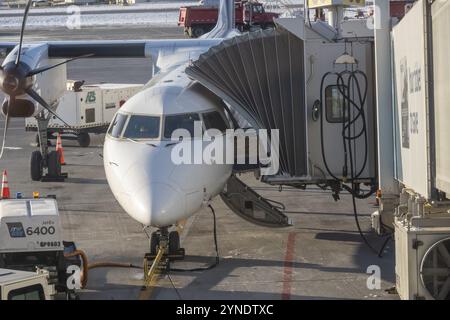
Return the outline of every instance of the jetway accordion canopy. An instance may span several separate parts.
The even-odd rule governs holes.
[[[304,41],[284,30],[277,29],[254,32],[225,40],[202,55],[185,70],[187,74],[198,81],[225,101],[257,129],[279,129],[280,145],[279,151],[280,167],[279,174],[294,177],[299,177],[307,175],[307,148],[305,94],[304,59]]]

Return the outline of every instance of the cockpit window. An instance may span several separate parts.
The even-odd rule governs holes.
[[[124,125],[127,119],[128,115],[120,113],[117,113],[108,131],[108,134],[115,138],[119,138],[123,130]]]
[[[164,136],[166,138],[171,138],[174,131],[178,129],[186,129],[190,133],[191,137],[194,137],[194,121],[200,121],[199,115],[195,113],[189,113],[187,114],[173,115],[165,117]]]
[[[203,120],[206,130],[211,129],[216,129],[222,132],[225,132],[227,128],[228,128],[226,123],[220,113],[216,111],[212,111],[214,112],[209,112],[202,114]]]
[[[131,115],[123,136],[124,138],[137,139],[155,139],[159,137],[160,129],[160,117],[155,116],[135,115]]]

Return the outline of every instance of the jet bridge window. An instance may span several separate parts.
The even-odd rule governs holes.
[[[120,113],[117,113],[108,131],[108,134],[115,138],[119,138],[121,135],[124,126],[128,117],[128,115]]]
[[[203,120],[206,130],[211,129],[216,129],[222,132],[225,132],[228,127],[226,123],[220,113],[216,111],[212,111],[214,112],[209,112],[202,114]]]
[[[189,113],[185,114],[165,116],[164,134],[164,137],[170,139],[174,131],[178,129],[186,129],[190,133],[191,137],[194,137],[194,125],[196,121],[200,121],[200,116],[196,113]]]
[[[337,85],[331,85],[326,87],[325,92],[325,100],[326,118],[328,122],[333,123],[340,123],[344,122],[344,112],[345,104],[344,97],[341,91],[347,92],[347,87],[345,86],[340,90]]]
[[[131,115],[123,135],[124,138],[137,139],[155,139],[159,137],[160,131],[160,117],[155,116],[135,115]]]

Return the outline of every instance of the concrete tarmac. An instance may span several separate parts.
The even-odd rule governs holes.
[[[278,188],[259,183],[250,175],[243,175],[243,179],[265,197],[284,203],[288,214],[295,225],[286,229],[270,229],[253,225],[235,215],[218,197],[212,203],[217,215],[217,221],[220,262],[216,268],[202,272],[174,272],[160,280],[157,288],[149,298],[140,292],[143,278],[142,270],[109,268],[89,271],[88,287],[80,293],[81,299],[212,299],[398,299],[384,291],[395,284],[393,243],[389,242],[380,258],[369,250],[363,242],[356,229],[350,197],[342,194],[340,201],[334,202],[330,193],[314,188],[304,191],[285,187],[281,193]],[[103,261],[126,262],[141,265],[144,253],[148,251],[148,240],[140,225],[127,215],[114,199],[106,181],[101,158],[104,135],[93,136],[91,147],[82,148],[72,141],[64,141],[66,165],[62,170],[69,173],[69,179],[62,183],[32,182],[29,173],[30,154],[35,148],[29,144],[34,141],[34,133],[24,132],[24,120],[18,119],[12,122],[6,144],[9,148],[0,163],[0,169],[8,169],[10,187],[13,193],[20,191],[29,197],[33,191],[40,191],[43,195],[56,194],[62,219],[65,239],[75,241],[78,247],[85,250],[91,262]],[[144,83],[150,75],[151,65],[147,59],[85,59],[69,64],[68,79],[83,79],[90,83],[101,82]],[[182,232],[182,245],[186,250],[186,260],[173,264],[177,268],[189,268],[208,265],[214,262],[213,221],[210,210],[205,208],[188,220]],[[183,37],[181,29],[159,28],[149,30],[145,28],[83,30],[76,32],[55,31],[28,32],[26,40],[89,39],[129,39]],[[377,237],[370,232],[370,213],[374,211],[374,197],[357,202],[362,227],[368,239],[377,249],[386,239]],[[370,274],[366,273],[369,266],[379,266],[381,280],[380,287],[372,289]],[[0,42],[13,40],[17,37],[0,33]],[[5,126],[1,120],[0,131]]]

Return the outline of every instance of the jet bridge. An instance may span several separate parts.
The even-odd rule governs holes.
[[[279,173],[261,178],[266,183],[300,186],[308,184],[320,184],[335,186],[343,182],[350,182],[374,184],[376,172],[375,113],[373,93],[373,37],[360,38],[356,36],[342,40],[330,40],[330,29],[323,25],[306,26],[302,18],[288,20],[285,28],[279,26],[274,30],[259,31],[228,39],[203,54],[186,69],[186,73],[223,99],[233,111],[246,119],[254,128],[279,129]],[[342,75],[343,82],[338,85],[336,73]],[[349,79],[350,72],[357,72],[357,79]],[[364,100],[357,99],[358,93],[365,96]],[[351,146],[351,158],[347,153]]]
[[[271,30],[266,32],[250,33],[240,37],[235,37],[225,41],[200,57],[187,71],[189,75],[196,79],[227,102],[255,128],[274,129],[280,129],[280,169],[282,173],[299,177],[307,175],[307,162],[306,113],[304,107],[305,102],[304,65],[304,42],[290,33]]]

